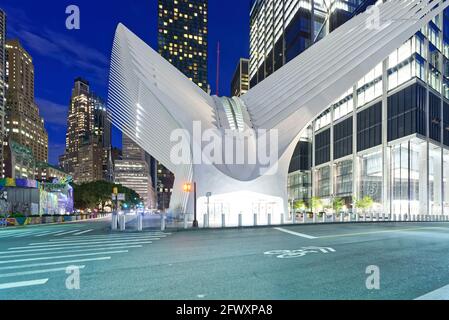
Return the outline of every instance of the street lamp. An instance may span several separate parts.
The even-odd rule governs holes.
[[[193,228],[198,228],[199,226],[199,224],[197,218],[197,189],[196,182],[193,183],[194,202],[194,215]],[[192,191],[192,183],[185,183],[183,187],[184,192],[189,193],[193,192]]]

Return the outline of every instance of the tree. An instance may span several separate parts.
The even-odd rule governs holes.
[[[314,210],[318,210],[318,212],[322,210],[323,208],[323,201],[318,197],[313,197],[311,200],[311,207],[312,211]]]
[[[366,196],[361,199],[355,201],[355,206],[357,209],[361,209],[363,211],[370,209],[374,205],[374,201],[371,196]]]
[[[301,200],[300,201],[296,201],[294,204],[294,208],[295,210],[299,210],[303,212],[306,210],[307,210],[307,206],[305,202],[306,201]]]
[[[87,183],[79,185],[73,185],[74,189],[74,198],[75,208],[84,210],[91,209],[91,210],[98,209],[102,211],[108,206],[112,204],[112,195],[114,187],[117,187],[119,192],[125,194],[126,201],[122,202],[122,204],[132,208],[140,204],[142,200],[138,194],[133,190],[125,187],[121,185],[117,185],[106,181],[97,181],[95,182]]]
[[[345,202],[344,199],[340,198],[335,198],[334,197],[332,206],[335,213],[339,213],[343,208],[345,206]]]

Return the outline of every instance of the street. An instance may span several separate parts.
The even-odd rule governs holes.
[[[0,230],[0,300],[29,299],[183,299],[195,300],[252,299],[388,299],[449,298],[447,286],[449,282],[449,223],[331,224],[243,229],[160,232],[155,229],[142,232],[111,233],[109,219],[74,224],[16,228]],[[66,282],[70,274],[66,273],[68,266],[77,266],[80,272],[79,289],[67,289]],[[367,270],[371,266],[378,267],[380,289],[368,290],[366,284],[368,277]]]

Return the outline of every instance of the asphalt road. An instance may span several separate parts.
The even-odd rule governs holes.
[[[139,300],[152,299],[265,300],[288,299],[393,299],[410,300],[420,298],[449,299],[449,251],[449,223],[362,224],[291,226],[280,229],[274,228],[187,231],[174,233],[154,231],[119,233],[109,231],[109,220],[64,225],[31,227],[0,230],[0,299],[128,299]],[[370,265],[379,277],[379,289],[369,290],[366,285]],[[79,290],[76,289],[76,275],[79,270]],[[69,265],[80,268],[66,270]]]

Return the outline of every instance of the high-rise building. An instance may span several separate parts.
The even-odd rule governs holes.
[[[143,199],[146,208],[156,208],[156,198],[150,170],[150,165],[147,161],[146,152],[141,148],[125,134],[123,134],[122,141],[123,155],[121,160],[116,160],[114,164],[114,181],[116,184],[120,184],[133,190]]]
[[[204,90],[208,91],[208,75],[207,71],[208,43],[208,0],[158,0],[159,7],[158,11],[159,15],[158,22],[158,37],[159,53],[174,66]]]
[[[206,92],[208,91],[208,74],[207,70],[208,60],[208,0],[158,0],[158,41],[159,53],[168,61]],[[155,183],[157,187],[158,209],[165,210],[169,208],[170,200],[173,187],[174,177],[172,173],[160,164],[157,164],[157,180]]]
[[[6,96],[6,91],[7,87],[6,80],[6,15],[4,11],[0,8],[0,178],[4,177],[4,153],[3,146],[5,139],[5,128],[4,124],[5,118]]]
[[[253,87],[304,51],[314,43],[349,19],[354,11],[364,4],[365,0],[307,0],[303,1],[293,0],[252,0],[250,18],[250,86]]]
[[[89,82],[78,77],[75,81],[69,108],[67,132],[66,137],[66,147],[65,154],[60,157],[60,166],[67,172],[72,175],[75,183],[83,183],[101,180],[112,181],[111,138],[111,126],[107,116],[106,106],[103,100],[90,91],[90,87]]]
[[[22,46],[18,40],[8,40],[6,43],[7,69],[6,74],[6,81],[8,85],[6,106],[5,121],[6,133],[9,138],[22,145],[31,149],[34,157],[37,161],[48,162],[48,135],[44,125],[44,121],[39,114],[39,109],[35,102],[34,89],[34,67],[32,59],[30,55]]]
[[[234,74],[231,84],[231,96],[234,96],[239,97],[244,94],[249,90],[249,61],[250,60],[241,58],[239,61],[238,65]]]
[[[370,210],[375,214],[392,214],[405,219],[418,214],[449,214],[449,34],[449,12],[446,10],[410,39],[359,81],[317,118],[303,134],[290,166],[289,183],[289,197],[292,203],[302,200],[309,204],[312,197],[319,198],[330,207],[335,199],[343,199],[347,210],[357,211],[357,200],[367,197],[373,199],[374,205]]]

